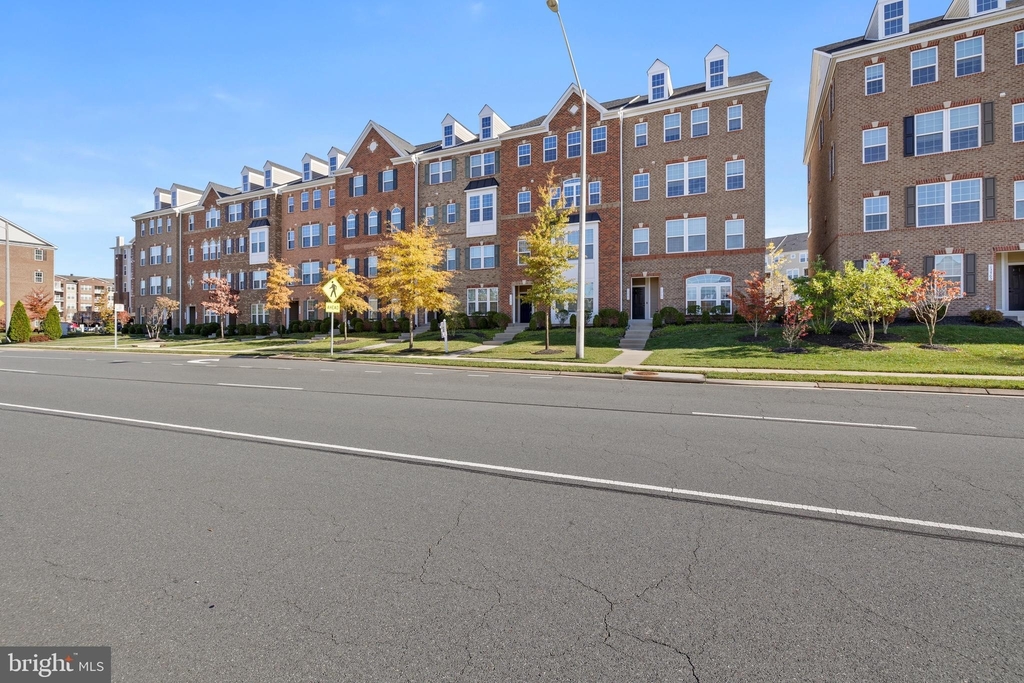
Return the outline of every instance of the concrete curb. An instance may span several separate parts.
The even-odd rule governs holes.
[[[672,373],[660,373],[645,371],[630,371],[625,373],[622,377],[627,380],[679,383],[696,384],[702,384],[706,383],[706,379],[704,375],[696,374]]]

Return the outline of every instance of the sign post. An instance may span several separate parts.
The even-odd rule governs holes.
[[[447,355],[449,351],[448,342],[448,335],[447,324],[446,320],[442,320],[440,324],[440,330],[441,336],[445,344],[445,354]]]
[[[118,337],[119,315],[117,314],[124,312],[124,304],[114,304],[114,315],[115,319],[114,330],[114,348],[117,349],[118,347]]]
[[[332,278],[324,283],[321,288],[329,302],[325,307],[325,311],[331,314],[330,333],[330,354],[332,358],[334,354],[334,313],[340,313],[341,305],[336,303],[339,297],[344,293],[344,289],[340,285],[336,278]]]

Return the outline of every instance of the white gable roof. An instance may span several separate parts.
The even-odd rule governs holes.
[[[43,248],[56,249],[57,247],[5,218],[0,215],[0,225],[6,226],[6,230],[9,230],[9,240],[13,245]]]

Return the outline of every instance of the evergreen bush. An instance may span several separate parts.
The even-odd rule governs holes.
[[[8,332],[8,336],[13,343],[23,343],[29,341],[32,333],[31,326],[26,310],[21,301],[17,301],[11,314],[10,327]]]
[[[52,340],[59,339],[62,335],[62,331],[59,310],[53,305],[48,311],[43,324],[43,330],[47,337]]]

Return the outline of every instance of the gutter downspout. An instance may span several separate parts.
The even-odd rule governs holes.
[[[418,168],[420,159],[416,153],[411,156],[414,169],[414,214],[413,218],[414,224],[418,224],[419,218],[419,175]],[[418,311],[413,311],[413,315],[410,330],[410,335],[412,335],[417,323]],[[424,321],[426,320],[426,311]]]
[[[620,109],[618,116],[620,124],[620,146],[619,157],[620,161],[619,165],[620,185],[620,217],[619,254],[619,297],[620,301],[619,310],[623,310],[624,303],[623,272],[623,247],[624,225],[624,212],[625,208],[624,199],[624,159],[623,155],[624,151],[624,130],[623,111]]]
[[[184,308],[182,279],[183,271],[183,258],[182,247],[183,243],[182,226],[182,213],[178,211],[178,243],[177,248],[178,270],[177,278],[178,298],[179,307],[177,312],[178,328],[184,330],[183,320]]]

